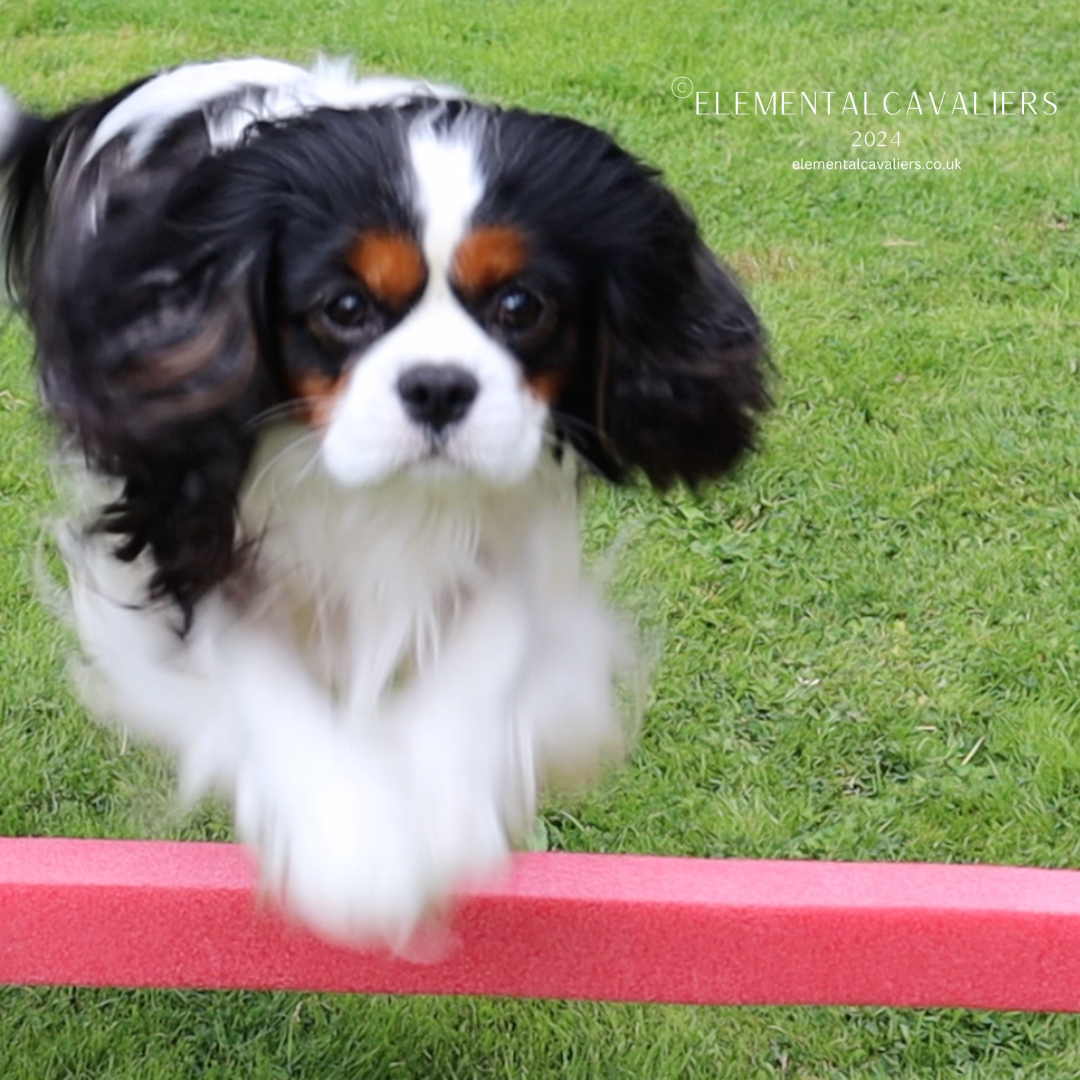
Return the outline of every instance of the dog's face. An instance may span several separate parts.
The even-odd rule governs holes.
[[[491,110],[473,105],[428,103],[411,108],[319,113],[262,134],[221,164],[218,213],[227,220],[239,217],[268,233],[266,324],[256,329],[279,349],[280,393],[298,402],[296,412],[320,435],[323,463],[331,475],[348,486],[375,484],[403,473],[418,477],[470,476],[493,484],[512,484],[531,472],[546,443],[565,438],[607,472],[638,464],[664,482],[683,474],[694,480],[724,468],[749,439],[749,414],[760,402],[758,326],[749,308],[704,247],[679,204],[639,165],[598,132],[567,120]],[[247,156],[258,177],[231,171]]]
[[[567,364],[575,359],[574,306],[557,276],[545,270],[540,239],[523,221],[484,213],[497,163],[484,159],[491,114],[478,112],[458,118],[402,124],[364,186],[369,192],[385,186],[386,198],[340,206],[341,223],[314,216],[286,223],[279,242],[283,373],[286,392],[296,399],[300,416],[320,433],[323,466],[345,485],[373,485],[402,473],[441,481],[458,475],[500,485],[521,481],[535,466],[549,432],[549,409]],[[350,148],[363,168],[357,130],[382,118],[363,115],[322,117],[318,139],[331,138],[348,170]]]
[[[750,306],[701,240],[692,218],[656,176],[603,133],[571,120],[429,97],[361,108],[311,107],[236,128],[244,109],[210,102],[145,130],[109,120],[128,105],[78,110],[54,121],[44,179],[15,176],[14,273],[35,323],[44,386],[53,409],[79,434],[95,463],[127,484],[107,526],[127,538],[126,555],[149,547],[161,570],[155,586],[185,607],[229,572],[235,540],[235,505],[262,417],[287,415],[311,427],[322,467],[344,487],[376,485],[403,476],[444,484],[455,477],[499,487],[522,481],[545,453],[569,446],[596,471],[615,481],[641,471],[655,484],[694,483],[722,474],[752,442],[756,414],[764,407],[763,334]]]

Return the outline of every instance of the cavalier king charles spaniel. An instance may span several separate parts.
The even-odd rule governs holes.
[[[354,79],[346,65],[322,62],[310,70],[264,59],[185,65],[52,117],[31,116],[0,91],[0,188],[7,291],[34,328],[40,389],[78,472],[79,507],[61,531],[74,621],[85,657],[83,687],[94,706],[174,753],[185,793],[216,789],[232,800],[238,837],[256,848],[265,885],[299,919],[330,939],[403,943],[442,898],[500,865],[530,825],[545,786],[580,777],[619,753],[624,733],[613,705],[612,681],[626,657],[626,634],[582,573],[576,494],[585,471],[618,483],[640,474],[658,488],[718,477],[752,444],[758,414],[766,407],[764,334],[754,312],[659,176],[596,129],[566,118],[474,103],[452,88],[391,77]]]

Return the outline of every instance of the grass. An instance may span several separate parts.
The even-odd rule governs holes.
[[[986,0],[749,5],[619,0],[602,6],[533,0],[275,5],[262,0],[195,0],[180,7],[116,1],[0,0],[5,83],[43,109],[96,93],[155,67],[197,57],[260,52],[306,61],[317,51],[355,54],[364,68],[418,72],[467,85],[479,96],[572,114],[605,127],[658,166],[694,207],[711,242],[740,270],[769,328],[780,377],[764,450],[731,484],[701,497],[596,491],[589,506],[589,541],[596,552],[629,534],[614,591],[665,646],[642,736],[631,762],[588,796],[553,801],[544,817],[554,848],[755,857],[930,860],[1080,866],[1080,438],[1080,96],[1074,19],[1066,4],[995,5]],[[875,1009],[704,1009],[531,1002],[8,988],[0,991],[0,1074],[6,1078],[336,1077],[1068,1077],[1080,1075],[1080,1021],[1074,1017]],[[0,339],[0,829],[6,834],[228,837],[227,815],[213,806],[182,820],[169,809],[167,770],[156,757],[86,723],[65,685],[63,639],[36,599],[32,563],[51,498],[42,462],[48,437],[34,407],[26,334],[11,324]],[[707,91],[805,89],[929,91],[1032,89],[1057,93],[1058,114],[1034,118],[923,116],[886,126],[902,134],[901,157],[962,159],[960,173],[794,172],[792,158],[853,156],[851,131],[883,125],[834,117],[705,118],[668,90],[678,74]]]

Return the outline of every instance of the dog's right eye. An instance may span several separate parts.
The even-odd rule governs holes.
[[[323,313],[327,321],[334,327],[346,330],[353,330],[365,325],[372,313],[371,306],[366,297],[357,290],[348,290],[333,297],[324,307]]]

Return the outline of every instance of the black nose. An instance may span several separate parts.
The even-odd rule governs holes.
[[[459,366],[448,364],[422,364],[409,369],[399,378],[397,388],[409,418],[438,432],[465,417],[479,390],[479,383],[471,373]]]

